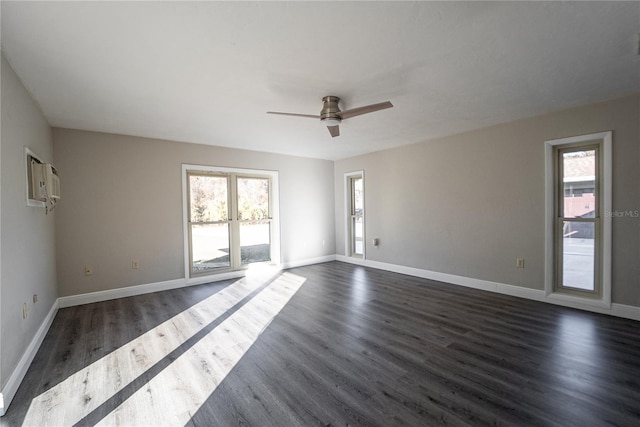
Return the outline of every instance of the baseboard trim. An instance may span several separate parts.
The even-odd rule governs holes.
[[[59,308],[65,308],[80,305],[140,295],[202,284],[238,278],[242,277],[246,274],[246,270],[235,271],[193,278],[182,278],[165,281],[106,290],[63,297],[58,298]],[[285,269],[321,263],[336,260],[336,255],[325,256],[293,261],[284,262],[274,268]]]
[[[640,321],[640,307],[631,306],[627,305],[612,303],[611,309],[613,314],[619,317],[621,317],[635,320]]]
[[[337,260],[336,259],[336,254],[324,256],[300,260],[284,262],[280,264],[281,269],[286,269],[304,266],[323,263]]]
[[[563,306],[587,311],[640,321],[640,307],[613,303],[609,306],[600,306],[583,304],[550,297],[546,295],[545,291],[478,279],[393,264],[375,261],[352,258],[341,255],[336,255],[336,260],[339,261],[408,275],[452,284],[482,290]]]
[[[55,300],[51,307],[30,343],[23,354],[8,380],[0,395],[0,416],[3,416],[14,397],[44,339],[54,319],[59,307],[58,300]]]
[[[208,283],[237,278],[244,276],[244,271],[236,271],[232,272],[187,279],[184,278],[152,283],[119,288],[75,295],[62,297],[58,298],[60,308],[64,308],[81,305],[134,296],[191,286]]]

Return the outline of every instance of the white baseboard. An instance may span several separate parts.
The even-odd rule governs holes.
[[[612,314],[616,316],[635,320],[640,321],[640,307],[631,306],[622,304],[612,303],[611,311],[612,309]]]
[[[15,395],[46,335],[54,319],[59,307],[58,300],[56,300],[41,324],[32,340],[20,359],[15,369],[14,369],[0,395],[0,416],[4,415],[8,407]]]
[[[353,258],[342,255],[336,255],[336,260],[340,261],[408,275],[452,284],[477,289],[529,299],[582,310],[640,321],[640,307],[637,307],[614,303],[609,306],[604,305],[600,306],[588,304],[581,304],[576,302],[547,296],[545,291],[478,279],[410,267],[375,261]]]
[[[184,278],[146,284],[138,285],[88,293],[62,297],[58,298],[59,307],[62,308],[128,297],[140,295],[190,286],[236,278],[244,276],[244,271],[236,271],[226,273],[187,279]]]
[[[68,296],[58,298],[59,307],[62,308],[110,300],[179,288],[201,284],[214,282],[242,277],[246,274],[246,270],[235,271],[187,279],[183,278],[147,284],[137,285],[108,290]],[[326,256],[299,260],[282,263],[275,268],[285,269],[331,261],[336,259],[335,255]]]
[[[214,282],[242,277],[246,274],[246,270],[235,271],[205,276],[186,279],[184,278],[120,288],[62,297],[58,298],[59,307],[62,308],[110,300],[179,288],[201,284]],[[331,261],[336,259],[335,255],[325,256],[281,263],[275,268],[285,269]]]
[[[284,262],[280,264],[281,269],[286,269],[322,263],[336,260],[336,255],[327,255],[329,256],[324,256],[294,261]]]

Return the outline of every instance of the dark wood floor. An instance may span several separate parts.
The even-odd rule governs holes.
[[[640,323],[337,262],[290,269],[288,273],[305,279],[304,283],[214,391],[189,414],[188,425],[201,426],[302,426],[489,425],[600,426],[605,425],[640,426]],[[68,308],[60,310],[2,423],[19,426],[28,421],[31,401],[61,386],[67,378],[198,303],[232,285],[230,281]],[[106,415],[145,387],[228,317],[248,303],[262,287],[235,303],[228,313],[210,323],[99,405],[68,424],[92,425],[109,420]],[[72,406],[81,390],[61,390],[58,398]],[[125,415],[117,420],[123,425],[142,423]],[[107,370],[104,381],[118,376]]]

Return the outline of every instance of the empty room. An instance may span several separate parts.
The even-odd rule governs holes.
[[[640,2],[427,2],[1,1],[0,270],[0,425],[5,426],[478,426],[638,426],[640,415]]]

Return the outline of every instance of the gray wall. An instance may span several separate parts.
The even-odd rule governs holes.
[[[545,219],[544,140],[613,130],[613,209],[619,211],[640,211],[640,137],[639,133],[640,113],[637,95],[416,144],[338,161],[335,165],[336,248],[338,254],[344,254],[344,172],[365,170],[366,259],[536,289],[544,289],[544,235]],[[640,218],[613,218],[612,302],[640,306]],[[525,257],[525,269],[515,269],[515,257]],[[370,244],[373,237],[380,237],[380,246],[376,249]]]
[[[44,161],[53,162],[51,129],[40,111],[3,55],[1,61],[1,99],[2,111],[1,148],[1,252],[0,303],[1,322],[0,341],[0,386],[4,388],[9,377],[57,298],[54,231],[55,211],[46,216],[44,208],[28,207],[26,203],[26,172],[24,158],[24,146],[28,147]],[[22,308],[25,301],[29,308],[29,316],[23,320]],[[35,305],[32,301],[33,294],[37,294],[39,299]]]
[[[300,261],[335,253],[335,233],[333,209],[333,162],[327,161],[136,137],[56,128],[53,132],[57,167],[61,181],[62,200],[56,209],[56,242],[59,292],[63,296],[177,279],[185,277],[184,266],[181,163],[279,171],[281,262]],[[84,265],[93,266],[93,276],[84,276]],[[140,269],[132,270],[131,263],[134,258],[140,261]]]

